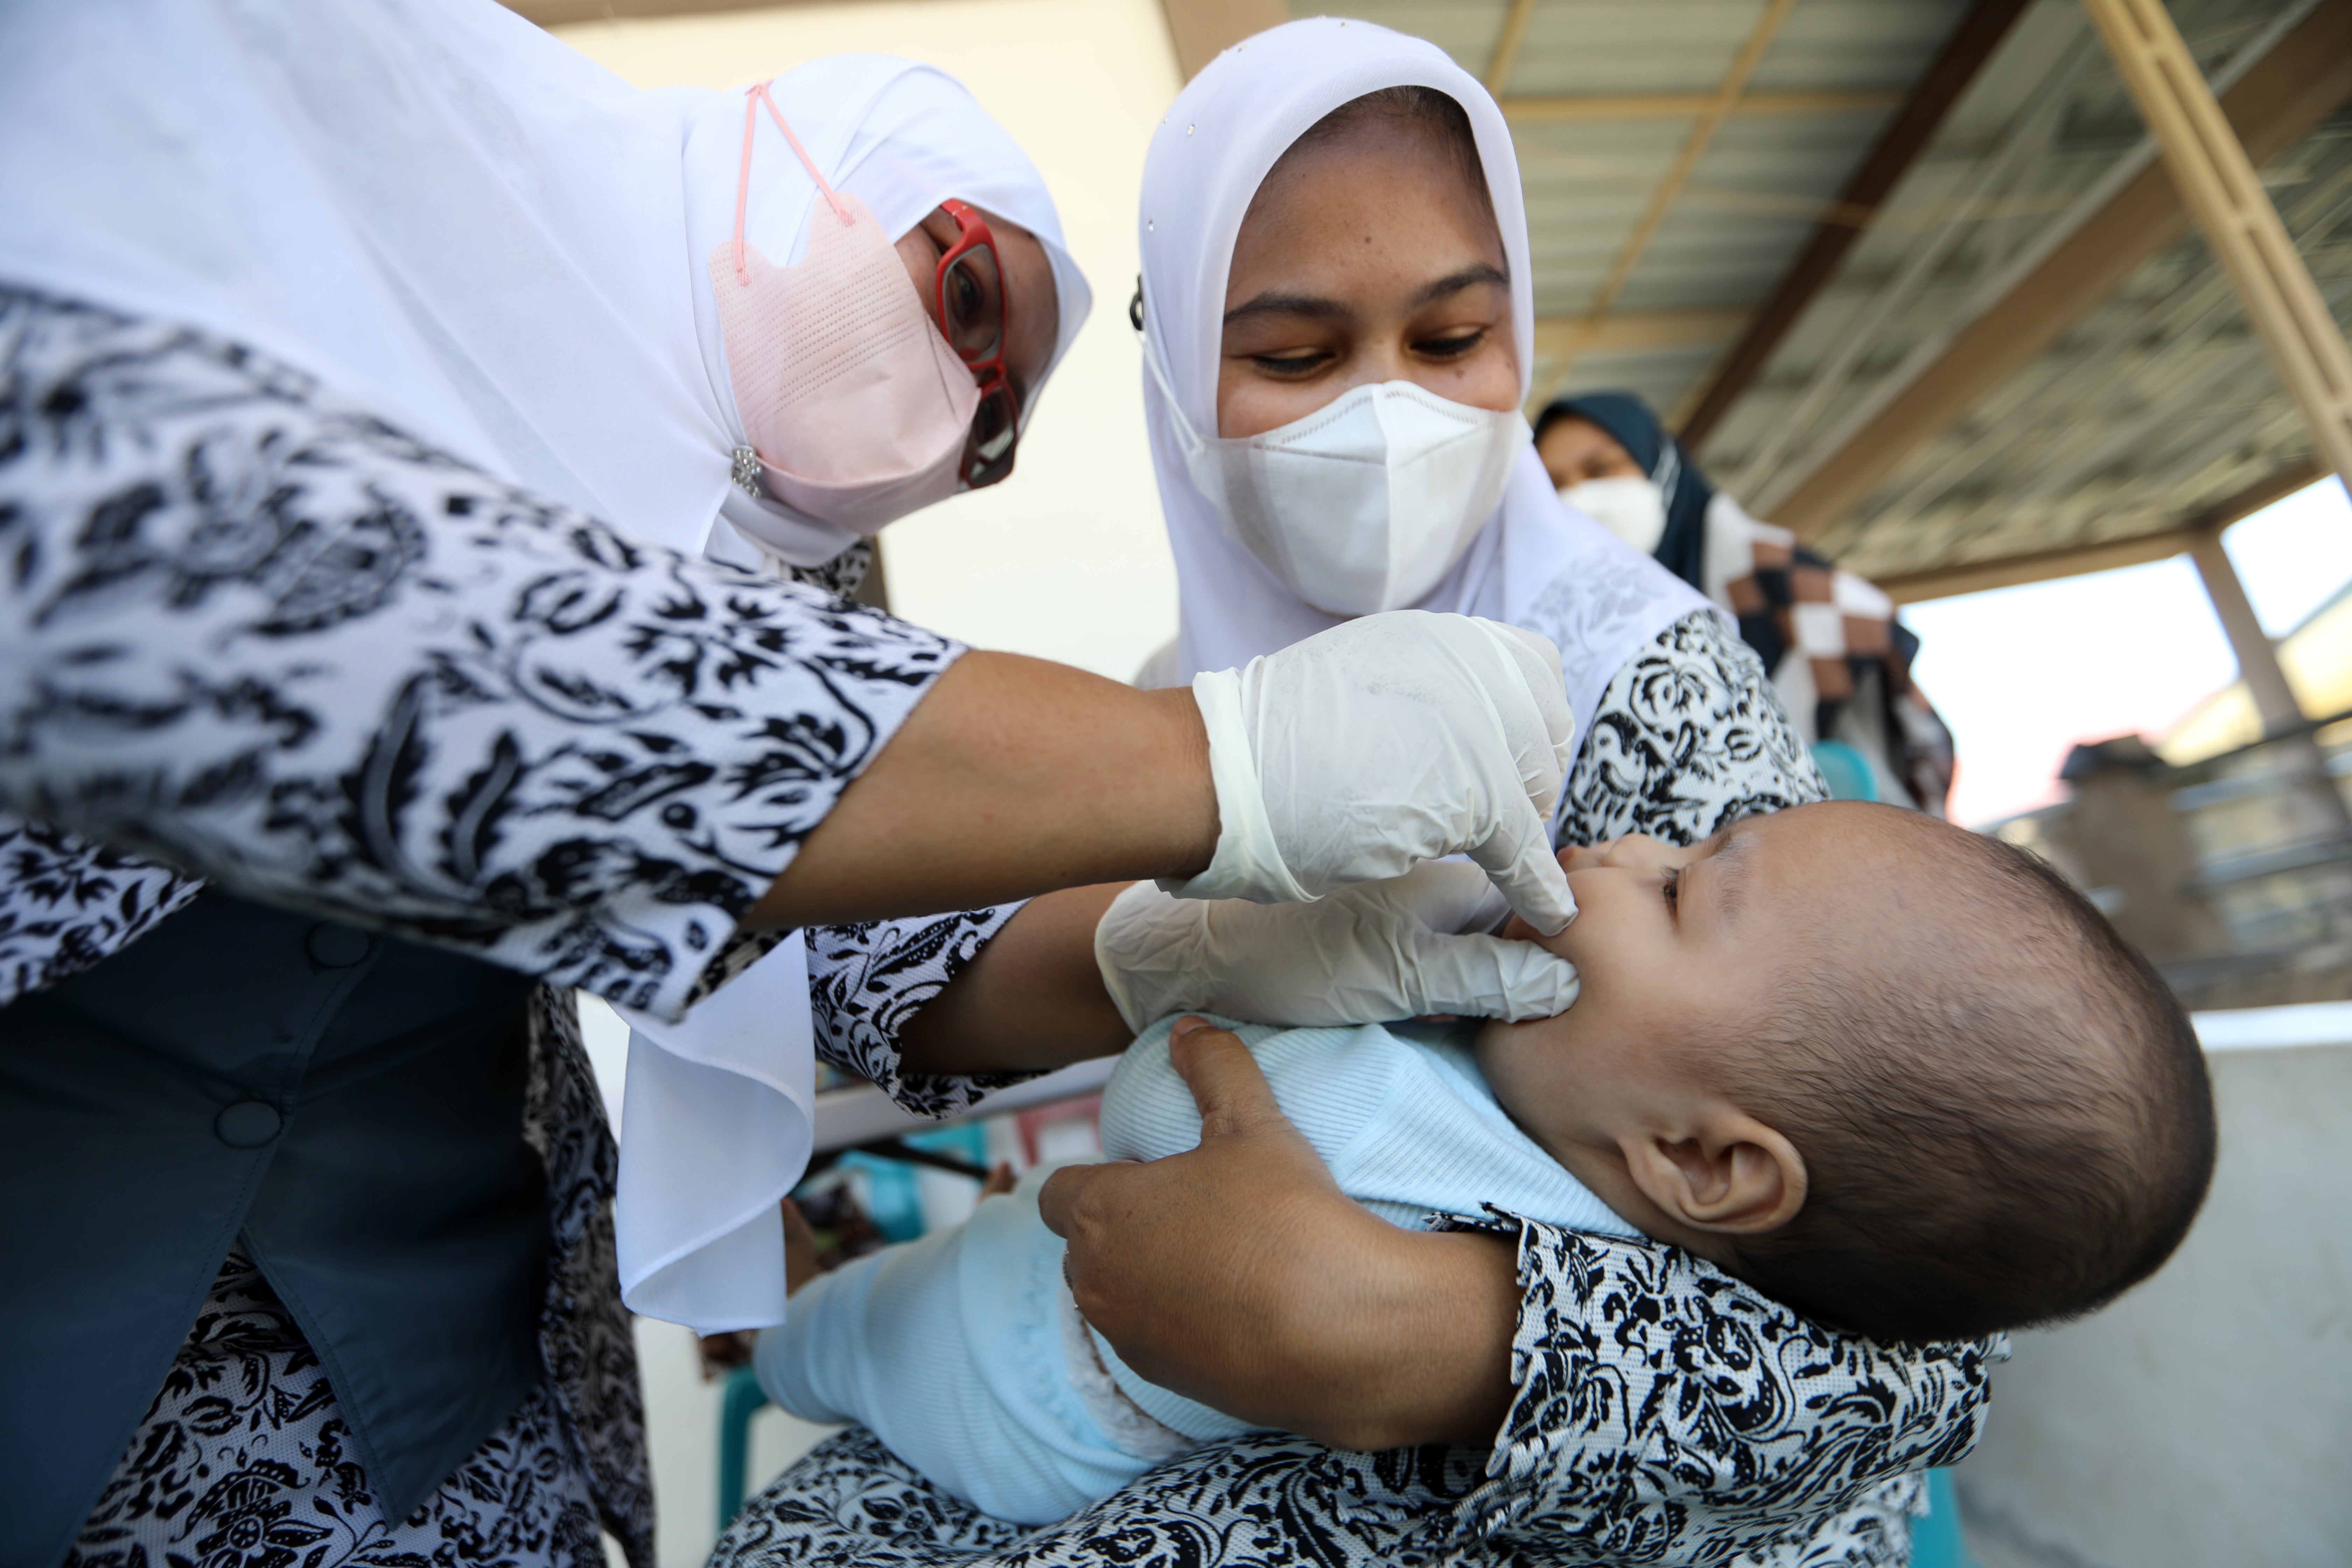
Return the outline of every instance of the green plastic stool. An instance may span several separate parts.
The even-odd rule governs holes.
[[[755,1413],[772,1402],[759,1384],[753,1366],[747,1364],[734,1368],[726,1377],[719,1422],[717,1475],[717,1526],[722,1532],[744,1503],[749,1467],[751,1424]]]

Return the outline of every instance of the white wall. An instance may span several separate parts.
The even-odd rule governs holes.
[[[978,646],[1056,658],[1124,679],[1175,629],[1174,579],[1142,431],[1139,348],[1125,314],[1138,268],[1134,223],[1148,136],[1180,85],[1163,17],[1156,0],[862,0],[684,17],[584,23],[556,29],[557,35],[638,86],[735,87],[830,53],[876,49],[925,59],[957,76],[1029,152],[1054,191],[1071,248],[1096,291],[1096,310],[1041,400],[1012,479],[894,524],[882,538],[893,610],[906,617]]]
[[[1987,1436],[1956,1475],[1970,1552],[1987,1568],[2345,1568],[2352,1563],[2352,1226],[2338,1184],[2352,1138],[2352,1045],[2217,1052],[2210,1057],[2222,1123],[2221,1161],[2208,1204],[2180,1252],[2152,1279],[2096,1317],[2050,1332],[2018,1335],[2015,1359],[1995,1372]]]

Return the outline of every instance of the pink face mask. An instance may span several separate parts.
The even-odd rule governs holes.
[[[750,89],[732,243],[714,248],[709,264],[730,380],[751,452],[738,452],[738,482],[762,480],[769,494],[803,514],[866,534],[956,492],[963,448],[980,395],[971,374],[931,321],[888,237],[860,200],[832,191],[761,85]],[[742,237],[757,106],[763,102],[822,193],[803,260],[779,269]]]

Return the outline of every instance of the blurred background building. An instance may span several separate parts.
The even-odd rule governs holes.
[[[1983,1449],[1958,1475],[1971,1551],[1982,1564],[2352,1564],[2352,1232],[2326,1197],[2352,1117],[2352,1028],[2324,1005],[2351,998],[2352,510],[2336,479],[2352,451],[2352,384],[2329,381],[2352,300],[2352,0],[1351,0],[1340,10],[1434,40],[1497,94],[1513,128],[1530,214],[1538,316],[1536,395],[1626,387],[1643,394],[1747,510],[1885,589],[1925,643],[1915,668],[1958,737],[1953,816],[2042,850],[2094,896],[2207,1016],[2225,1117],[2225,1167],[2206,1222],[2166,1275],[2090,1324],[2025,1339]],[[1060,658],[1124,679],[1174,628],[1174,585],[1142,430],[1139,355],[1122,308],[1137,269],[1133,216],[1146,139],[1183,79],[1224,47],[1295,12],[1281,0],[509,0],[632,82],[730,87],[832,52],[873,48],[928,58],[960,77],[1030,151],[1052,186],[1098,302],[1006,483],[893,526],[882,544],[891,607],[976,644]],[[684,1331],[645,1324],[667,1568],[690,1568],[710,1541],[716,1385],[702,1384]],[[2215,210],[2267,197],[2300,276],[2258,287],[2212,238]],[[2181,47],[2132,79],[2104,35],[2154,12]],[[809,1438],[770,1412],[754,1426],[753,1485]],[[930,1171],[925,1203],[952,1211],[962,1178]],[[2235,1009],[2320,1004],[2257,1026]]]

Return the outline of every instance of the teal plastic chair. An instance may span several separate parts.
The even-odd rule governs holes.
[[[1874,775],[1867,759],[1855,746],[1839,740],[1823,740],[1813,742],[1811,750],[1833,799],[1872,802],[1878,798]]]
[[[741,1507],[745,1499],[750,1457],[751,1423],[757,1411],[771,1403],[759,1383],[753,1367],[747,1364],[730,1371],[723,1390],[719,1423],[717,1475],[717,1524],[722,1532]]]
[[[1949,1470],[1939,1468],[1927,1471],[1930,1512],[1927,1518],[1914,1521],[1911,1568],[1978,1568],[1967,1552]]]

